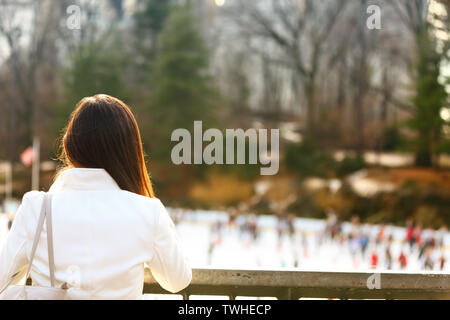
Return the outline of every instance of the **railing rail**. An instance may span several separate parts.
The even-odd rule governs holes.
[[[251,270],[193,269],[193,281],[186,289],[179,293],[183,295],[183,299],[189,299],[190,295],[227,296],[233,299],[238,296],[265,297],[275,297],[279,299],[320,298],[347,299],[450,299],[450,274],[433,272],[421,273],[377,272],[326,272]],[[144,294],[168,294],[154,279],[150,272],[146,270],[144,289]]]

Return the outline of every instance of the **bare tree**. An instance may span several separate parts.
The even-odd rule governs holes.
[[[368,88],[367,61],[368,57],[367,40],[365,24],[365,13],[367,6],[367,0],[360,0],[360,11],[357,28],[357,41],[359,49],[359,53],[357,58],[356,77],[356,84],[357,88],[354,101],[354,110],[356,134],[356,149],[358,153],[362,153],[364,146],[364,101]]]
[[[54,53],[54,42],[53,31],[58,28],[59,7],[53,5],[52,1],[45,0],[27,1],[14,1],[0,0],[0,35],[6,45],[9,54],[7,61],[11,75],[11,107],[10,111],[12,128],[11,133],[11,157],[15,152],[15,136],[17,132],[17,119],[21,118],[23,126],[25,143],[30,144],[34,129],[34,119],[37,113],[36,92],[38,83],[37,74],[47,53]]]
[[[421,34],[425,31],[426,25],[426,21],[429,3],[429,0],[389,0],[388,3],[393,7],[397,14],[399,18],[402,22],[415,37],[418,42]]]
[[[43,100],[51,99],[54,104],[57,100],[56,91],[51,97],[52,86],[61,83],[59,72],[70,54],[75,53],[82,43],[90,43],[100,40],[104,42],[109,39],[106,35],[111,35],[111,31],[115,22],[121,13],[117,12],[108,19],[109,12],[115,13],[108,5],[113,4],[117,11],[121,6],[121,1],[113,1],[105,3],[108,10],[101,10],[99,2],[92,2],[84,0],[61,0],[56,2],[52,0],[19,0],[15,1],[5,0],[0,0],[0,40],[4,45],[4,65],[9,69],[3,73],[4,77],[3,81],[9,89],[10,95],[9,122],[11,127],[8,140],[10,144],[9,153],[11,157],[17,157],[17,150],[30,144],[33,136],[44,134],[49,130],[45,122],[50,118],[52,111]],[[66,25],[66,20],[68,16],[67,8],[73,4],[80,5],[83,19],[81,30],[71,30]],[[55,83],[49,83],[49,78],[53,78]],[[99,19],[99,14],[104,14],[103,19]]]
[[[332,47],[330,39],[349,1],[322,1],[306,0],[302,1],[294,0],[279,1],[275,0],[251,1],[241,0],[230,11],[230,16],[240,26],[241,34],[251,40],[248,44],[253,52],[258,52],[267,61],[294,70],[294,79],[304,96],[306,107],[306,127],[309,134],[313,137],[316,126],[316,110],[318,103],[318,78],[320,69],[325,67],[330,68],[338,60],[333,57],[342,53],[342,48],[348,44],[345,39],[336,46]]]

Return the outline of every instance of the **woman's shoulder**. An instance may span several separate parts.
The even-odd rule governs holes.
[[[19,221],[29,227],[33,225],[37,221],[40,210],[45,192],[35,191],[31,191],[23,194],[22,200],[18,209],[15,214],[14,219],[15,220]]]
[[[24,207],[34,206],[42,203],[43,198],[46,193],[41,191],[29,191],[23,195],[21,204],[23,208]]]
[[[159,198],[155,197],[151,198],[147,196],[145,196],[128,191],[124,190],[120,190],[119,192],[123,194],[131,200],[136,202],[141,203],[144,205],[155,206],[161,206],[162,204],[161,200]]]
[[[151,211],[153,217],[156,217],[160,214],[165,212],[165,207],[160,199],[155,197],[152,198],[127,191],[121,190],[120,192],[130,201],[140,208],[139,212],[143,212],[146,216]]]
[[[29,200],[42,199],[42,198],[45,194],[46,193],[42,191],[38,191],[34,190],[32,191],[26,192],[23,196],[22,201]]]

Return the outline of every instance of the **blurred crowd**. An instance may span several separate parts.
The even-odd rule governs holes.
[[[370,266],[374,269],[380,267],[389,270],[393,269],[394,262],[402,269],[407,269],[409,259],[417,259],[422,270],[444,270],[446,262],[445,247],[444,237],[447,233],[447,229],[444,225],[438,230],[434,230],[429,228],[423,229],[421,224],[417,224],[411,219],[406,222],[406,226],[403,230],[403,237],[395,237],[391,227],[384,224],[379,225],[361,224],[358,217],[353,217],[345,233],[343,223],[339,221],[334,213],[330,213],[327,218],[324,231],[319,241],[333,241],[337,242],[343,246],[348,246],[350,253],[354,259],[369,259]],[[395,242],[397,245],[397,253],[395,256],[393,248]],[[382,260],[385,265],[380,265]],[[371,248],[370,253],[368,249]]]
[[[336,260],[341,255],[351,259],[351,267],[356,270],[366,267],[373,269],[396,270],[425,270],[444,271],[448,265],[449,243],[450,238],[447,228],[444,226],[437,230],[426,228],[412,220],[406,221],[405,227],[397,227],[383,224],[377,225],[373,224],[361,223],[358,217],[353,217],[350,222],[340,221],[334,212],[329,212],[326,220],[321,222],[320,227],[312,228],[308,230],[309,226],[303,226],[304,222],[293,215],[281,215],[277,216],[271,232],[275,232],[277,241],[274,245],[277,251],[282,252],[284,246],[289,245],[294,267],[302,267],[302,263],[312,255],[317,254],[322,250],[330,255],[337,255]],[[227,215],[227,219],[210,220],[208,224],[210,229],[210,240],[208,248],[209,263],[215,250],[221,246],[225,238],[230,236],[230,230],[236,230],[234,234],[245,247],[267,245],[260,242],[261,235],[268,231],[267,223],[262,224],[259,216],[251,214],[239,214],[232,212]],[[188,211],[178,210],[170,211],[176,223],[182,222]]]

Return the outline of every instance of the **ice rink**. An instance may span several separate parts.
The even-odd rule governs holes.
[[[187,253],[194,267],[204,267],[242,269],[257,268],[270,269],[295,268],[302,270],[344,271],[371,270],[370,255],[374,252],[378,253],[379,261],[376,269],[385,270],[384,243],[369,242],[365,255],[358,252],[352,255],[349,241],[340,242],[336,240],[324,239],[320,242],[320,238],[325,227],[325,221],[299,218],[295,219],[295,235],[292,239],[286,234],[282,236],[279,242],[276,228],[277,220],[274,216],[262,216],[258,218],[259,234],[255,241],[248,232],[240,232],[237,223],[223,228],[219,235],[213,226],[217,221],[228,222],[227,214],[197,211],[188,213],[177,225],[178,232]],[[392,233],[394,240],[390,250],[394,259],[391,270],[400,270],[400,265],[397,259],[402,249],[408,258],[407,271],[423,271],[423,261],[418,259],[419,250],[414,249],[410,250],[409,245],[403,243],[406,233],[405,228],[386,226],[386,237]],[[444,237],[446,263],[445,271],[450,271],[450,267],[448,261],[450,257],[450,234],[446,233]],[[371,226],[370,230],[375,238],[378,231],[378,226]],[[348,232],[351,227],[350,223],[344,223],[343,228],[344,233]],[[435,260],[439,259],[440,250],[436,250],[435,256],[430,257]],[[435,263],[435,271],[440,267]],[[297,258],[297,266],[294,265]]]
[[[352,253],[350,242],[334,240],[324,237],[325,221],[308,219],[296,218],[294,222],[295,234],[292,238],[287,233],[279,237],[277,231],[277,219],[273,216],[261,216],[256,218],[258,229],[256,240],[248,230],[244,230],[240,227],[246,218],[242,216],[232,224],[228,223],[228,215],[224,213],[200,211],[185,211],[180,215],[181,210],[172,210],[168,208],[169,212],[173,218],[186,253],[194,268],[253,269],[327,271],[355,271],[372,270],[370,257],[375,251],[379,257],[378,263],[375,269],[383,271],[386,265],[384,244],[371,241],[364,255],[360,252]],[[408,264],[404,271],[424,271],[423,260],[418,258],[419,250],[416,248],[410,249],[408,244],[403,243],[406,233],[405,228],[386,226],[386,236],[393,234],[393,241],[391,247],[393,262],[391,270],[401,270],[398,258],[402,249],[408,258]],[[444,237],[444,250],[435,250],[432,257],[434,261],[434,270],[439,271],[439,257],[444,253],[446,260],[444,272],[450,272],[450,234],[446,233]],[[0,246],[2,247],[6,238],[8,219],[5,214],[0,214]],[[144,299],[181,299],[181,295],[144,295]],[[379,230],[379,226],[366,226],[371,233],[371,237],[375,238]],[[348,223],[343,223],[343,234],[347,233],[353,227]],[[191,299],[207,298],[212,299],[229,299],[225,297],[212,297],[192,296]],[[221,228],[218,227],[220,221]]]

